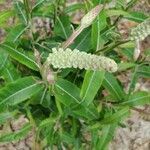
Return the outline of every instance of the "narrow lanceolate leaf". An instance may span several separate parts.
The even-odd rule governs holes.
[[[22,25],[24,24],[20,24],[11,29],[6,38],[6,41],[10,42],[14,42],[13,43],[17,41],[20,36],[28,29],[28,26]]]
[[[6,82],[11,82],[19,78],[20,76],[20,75],[17,71],[17,70],[14,66],[12,62],[10,60],[7,53],[0,49],[0,74],[3,78],[5,81]]]
[[[8,61],[8,54],[3,51],[2,50],[1,48],[0,51],[0,71],[2,71],[5,67]]]
[[[97,50],[96,51],[102,48],[103,44],[101,41],[103,40],[102,35],[100,33],[107,25],[107,16],[105,11],[102,11],[98,17],[97,16],[97,21],[92,24],[92,32],[91,37],[92,35],[91,40],[93,49]]]
[[[141,105],[150,104],[150,93],[149,92],[141,91],[140,92],[136,92],[131,95],[128,100],[128,101],[123,102],[122,104],[124,105],[133,106],[137,106]]]
[[[58,36],[63,37],[61,38],[67,39],[71,33],[71,25],[69,19],[69,17],[67,16],[60,16],[62,17],[57,17],[57,19],[56,23],[54,27],[54,33]]]
[[[122,108],[114,113],[112,114],[110,114],[102,120],[100,122],[96,123],[89,128],[93,129],[96,129],[109,124],[113,124],[116,123],[116,124],[122,120],[129,115],[130,110],[129,107],[124,106],[126,107]]]
[[[21,5],[21,3],[17,1],[14,2],[16,3],[14,3],[16,8],[15,11],[16,9],[19,16],[27,26],[27,19],[25,14],[24,9]]]
[[[11,83],[0,89],[0,106],[6,106],[10,105],[10,106],[18,104],[24,101],[29,98],[37,92],[42,88],[43,88],[43,85],[41,85],[41,81],[40,83],[36,78],[32,77],[27,77],[19,79],[14,82]]]
[[[137,73],[139,77],[148,78],[149,80],[150,76],[150,65],[145,66],[147,65],[142,65],[144,66],[139,66],[137,70]]]
[[[21,63],[34,70],[38,71],[39,67],[37,63],[30,57],[25,53],[22,51],[20,51],[16,49],[8,44],[1,44],[0,47],[1,48],[9,53],[11,56],[12,57]]]
[[[105,75],[103,82],[103,87],[104,85],[105,89],[107,89],[111,95],[112,95],[115,100],[120,101],[121,101],[126,98],[126,94],[124,92],[122,88],[119,84],[115,78],[112,74],[106,72]]]
[[[84,9],[84,4],[82,3],[77,3],[73,4],[69,6],[66,7],[64,11],[65,11],[66,14],[71,13],[79,9]]]
[[[5,81],[5,82],[9,83],[7,82],[12,82],[16,80],[17,79],[19,79],[17,78],[21,76],[17,73],[16,68],[13,68],[15,67],[11,64],[8,66],[11,68],[6,67],[6,68],[1,71],[3,72],[0,72],[0,75],[2,75]]]
[[[124,116],[125,118],[128,114],[129,116],[129,107],[125,107],[120,110],[111,115],[110,115],[102,120],[100,123],[102,124],[106,124],[117,123],[117,122],[122,120]]]
[[[48,118],[44,120],[43,119],[39,125],[38,129],[40,130],[44,128],[54,124],[57,120],[57,117],[52,117]]]
[[[108,9],[106,12],[108,16],[117,16],[121,15],[127,17],[131,17],[130,13],[126,12],[127,11],[113,9]]]
[[[10,133],[5,134],[0,136],[0,142],[2,143],[6,142],[10,142],[15,141],[13,142],[21,140],[25,138],[26,138],[26,137],[31,129],[31,125],[28,123],[24,125],[23,128],[22,128],[18,131]]]
[[[43,4],[46,0],[38,0],[34,6],[33,5],[32,11]]]
[[[143,12],[139,12],[135,11],[137,12],[130,12],[130,16],[127,16],[126,18],[133,21],[141,23],[142,22],[146,19],[148,18]]]
[[[82,103],[83,104],[81,104],[74,108],[72,108],[73,116],[77,118],[77,119],[82,118],[83,120],[83,118],[87,120],[89,120],[98,119],[99,115],[99,112],[98,112],[96,107],[92,104],[87,106]]]
[[[82,102],[86,101],[84,102],[88,105],[92,102],[98,91],[102,83],[104,77],[104,73],[106,72],[102,71],[87,71],[84,78],[83,84],[82,86],[80,95],[82,99]]]
[[[8,120],[13,118],[17,112],[15,111],[13,112],[6,112],[0,113],[0,125],[7,121],[8,121]]]
[[[57,97],[57,99],[61,101],[64,105],[69,106],[71,104],[79,104],[81,101],[80,96],[79,98],[80,94],[80,89],[70,82],[66,80],[62,79],[60,79],[56,82],[55,87],[55,97]]]
[[[12,16],[13,15],[13,11],[11,10],[6,10],[8,11],[4,11],[0,12],[0,25],[1,25],[8,20],[8,18]]]
[[[102,128],[102,134],[99,139],[98,142],[97,146],[96,144],[97,149],[101,150],[105,150],[107,148],[108,144],[112,139],[114,135],[115,131],[115,128],[118,126],[115,124],[111,124],[113,125],[106,125],[106,126]]]
[[[80,34],[74,41],[71,45],[70,48],[73,49],[77,49],[81,51],[85,51],[88,52],[89,51],[91,47],[90,46],[91,34],[91,30],[92,29],[88,28],[86,29],[82,32]]]

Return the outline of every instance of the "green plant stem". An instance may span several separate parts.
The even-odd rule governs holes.
[[[109,44],[111,45],[106,46],[103,48],[95,52],[95,54],[101,54],[99,53],[109,51],[121,45],[129,42],[129,40],[124,40],[126,41],[118,41],[114,43]]]

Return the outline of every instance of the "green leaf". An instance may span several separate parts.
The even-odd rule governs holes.
[[[32,11],[43,4],[46,0],[37,0],[37,1],[34,6],[33,5]]]
[[[24,6],[21,2],[15,0],[14,4],[15,8],[15,10],[16,10],[19,17],[24,23],[25,24],[27,25],[28,23],[27,18],[25,13]]]
[[[60,135],[61,141],[62,141],[68,144],[74,144],[75,139],[70,133],[66,132],[61,132],[59,133]]]
[[[77,119],[80,118],[87,120],[88,119],[89,120],[98,119],[99,115],[99,114],[96,108],[93,104],[87,106],[83,104],[78,105],[77,107],[73,108],[71,108],[71,110],[73,114],[73,116],[77,118]]]
[[[36,78],[32,77],[25,77],[20,79],[19,79],[11,83],[10,83],[4,87],[0,89],[0,106],[15,105],[16,105],[24,101],[32,96],[42,88],[43,88],[43,85],[41,85],[41,81],[40,83]]]
[[[20,75],[17,71],[13,64],[9,61],[7,63],[7,67],[6,65],[5,69],[3,69],[0,73],[0,75],[2,75],[5,81],[5,82],[9,83],[7,82],[12,82],[16,80],[20,77]]]
[[[102,49],[103,43],[100,41],[103,41],[103,37],[102,39],[100,32],[107,26],[107,22],[106,18],[107,20],[107,16],[105,12],[106,11],[102,11],[98,17],[97,16],[97,21],[95,21],[92,25],[92,36],[91,38],[92,42],[92,46],[94,50],[95,48],[95,51],[100,49],[101,47]]]
[[[45,119],[40,122],[38,129],[39,130],[54,124],[57,120],[57,118],[55,117],[51,117],[46,119]]]
[[[8,54],[1,49],[0,50],[0,71],[2,71],[5,67],[7,63],[8,58]]]
[[[137,73],[139,77],[148,78],[149,80],[150,76],[150,66],[149,65],[145,66],[147,65],[141,65],[143,66],[139,66],[137,70]]]
[[[46,108],[50,108],[49,107],[51,103],[51,94],[48,90],[46,86],[45,89],[42,89],[37,93],[33,96],[32,95],[31,103],[32,105],[36,105],[39,104]]]
[[[9,53],[11,56],[12,57],[21,63],[34,70],[38,71],[39,69],[39,67],[37,63],[30,57],[29,56],[28,54],[23,52],[24,51],[20,51],[11,46],[7,44],[1,44],[0,47],[1,48]]]
[[[102,85],[106,88],[104,89],[107,89],[116,101],[121,101],[125,99],[126,97],[126,95],[122,88],[117,81],[114,76],[110,73],[106,72],[105,75]]]
[[[14,141],[18,141],[23,139],[26,138],[26,137],[31,129],[31,125],[28,123],[24,125],[23,128],[22,127],[19,131],[11,133],[8,133],[0,136],[0,142],[2,143],[7,142],[11,143],[10,142]]]
[[[87,71],[85,75],[84,80],[82,86],[80,95],[82,99],[82,102],[84,102],[88,105],[92,102],[98,91],[102,83],[104,76],[105,72],[101,71]]]
[[[27,30],[28,26],[27,26],[20,24],[11,29],[6,38],[6,42],[13,42],[13,43],[17,41],[20,36]]]
[[[0,12],[0,26],[2,26],[4,22],[6,22],[8,19],[9,18],[12,16],[14,12],[11,10],[8,10]]]
[[[67,7],[66,7],[64,11],[66,12],[64,13],[70,13],[75,11],[79,9],[82,10],[80,9],[84,9],[84,4],[80,3],[75,3],[77,4],[73,4]]]
[[[63,38],[63,39],[67,39],[71,33],[71,24],[69,20],[69,17],[64,15],[63,16],[57,17],[57,20],[54,27],[54,32],[56,36],[59,36]]]
[[[123,62],[119,64],[118,65],[118,70],[119,72],[124,71],[126,71],[128,69],[135,67],[137,65],[134,63],[129,63],[131,62],[127,63],[129,62]]]
[[[112,16],[118,16],[123,15],[121,16],[131,17],[131,14],[125,11],[121,10],[117,10],[113,9],[115,10],[111,9],[109,9],[106,11],[107,15],[111,17]]]
[[[109,124],[118,122],[122,120],[124,116],[125,118],[128,114],[129,116],[129,107],[125,107],[120,110],[111,115],[109,113],[108,117],[104,118],[101,122],[100,120],[100,124]]]
[[[99,122],[96,123],[89,128],[94,129],[100,128],[108,124],[118,123],[122,120],[129,115],[129,111],[130,111],[129,107],[126,106],[124,107],[112,114],[110,112],[106,114],[107,116]]]
[[[133,58],[134,48],[133,47],[131,48],[125,48],[121,49],[121,53],[122,53],[124,57],[125,55],[127,59],[131,61],[129,62],[133,62]],[[134,46],[135,48],[135,45]]]
[[[133,72],[131,78],[131,82],[129,88],[129,92],[130,94],[133,90],[134,91],[137,81],[139,78],[140,77],[144,78],[148,78],[149,80],[150,76],[150,69],[149,65],[145,66],[147,65],[136,65],[133,71],[131,72]]]
[[[20,76],[20,75],[10,60],[7,53],[0,49],[0,74],[3,78],[5,81],[6,82],[11,82],[19,78]]]
[[[136,106],[148,104],[150,104],[150,93],[148,92],[143,91],[140,91],[136,92],[130,95],[127,101],[126,101],[122,103],[121,104],[121,105]]]
[[[131,82],[130,83],[128,92],[129,94],[133,91],[134,91],[136,83],[137,83],[139,77],[137,73],[139,66],[137,65],[132,69]]]
[[[132,16],[127,16],[126,18],[133,21],[141,23],[142,22],[146,19],[148,18],[144,13],[140,12],[136,12],[138,11],[134,12],[130,12],[130,15]]]
[[[70,48],[73,49],[77,49],[81,51],[86,51],[87,53],[90,49],[91,45],[90,46],[91,40],[91,30],[92,29],[88,28],[86,29],[82,32],[81,33],[75,40],[73,44],[71,44]]]
[[[73,103],[74,104],[80,104],[81,100],[79,96],[80,96],[80,89],[70,82],[66,80],[62,79],[58,79],[55,85],[55,95],[57,99],[61,101],[64,105],[68,106]]]
[[[4,112],[0,113],[0,125],[9,120],[10,119],[11,119],[15,116],[17,112],[15,111],[13,112]]]
[[[102,132],[100,137],[96,146],[98,150],[105,150],[108,145],[108,144],[113,138],[115,131],[115,130],[117,126],[116,124],[111,124],[113,125],[107,125],[102,128]]]
[[[117,0],[116,3],[116,8],[123,8],[121,7],[125,8],[127,4],[126,1],[122,0]]]

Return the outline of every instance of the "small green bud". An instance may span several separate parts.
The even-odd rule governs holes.
[[[117,65],[115,61],[109,58],[103,56],[99,56],[91,54],[85,53],[87,52],[82,52],[76,49],[72,51],[72,50],[68,48],[64,50],[63,48],[57,48],[59,49],[53,48],[52,51],[52,53],[50,53],[48,58],[47,59],[48,64],[54,65],[52,66],[55,68],[76,68],[90,70],[103,70],[103,69],[110,72],[114,72],[117,71]]]
[[[141,23],[136,27],[132,29],[131,30],[130,39],[133,40],[137,40],[141,41],[145,39],[149,34],[150,36],[150,18],[146,19],[145,21]]]

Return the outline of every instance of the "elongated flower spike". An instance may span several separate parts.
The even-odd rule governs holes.
[[[83,26],[81,27],[86,28],[92,24],[95,19],[102,9],[102,5],[98,5],[95,7],[90,11],[81,19],[81,23],[80,26]]]
[[[144,40],[149,34],[150,36],[150,18],[147,19],[143,22],[136,26],[135,28],[131,29],[130,36],[129,35],[129,40],[132,40],[136,42],[136,46],[134,52],[134,60],[136,61],[139,57],[141,52],[140,47],[140,41]]]
[[[130,40],[134,40],[137,41],[137,40],[141,41],[145,39],[149,34],[150,36],[150,18],[147,19],[143,22],[138,25],[136,25],[138,26],[132,29],[131,28],[130,38],[129,36]]]
[[[76,68],[90,70],[105,70],[109,72],[116,72],[117,70],[117,65],[115,61],[109,58],[103,56],[99,56],[91,54],[85,53],[87,52],[82,52],[76,49],[72,50],[68,48],[64,50],[65,49],[59,48],[53,48],[52,51],[52,53],[50,53],[48,58],[47,59],[47,63],[52,65],[55,68]]]

